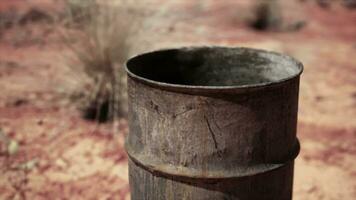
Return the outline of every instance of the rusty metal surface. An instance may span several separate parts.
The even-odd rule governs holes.
[[[296,135],[296,130],[298,103],[299,77],[302,71],[302,65],[290,57],[265,51],[243,48],[201,47],[166,50],[148,53],[131,59],[127,65],[128,77],[129,111],[130,133],[126,142],[126,149],[130,158],[130,182],[134,200],[143,198],[134,191],[146,194],[151,193],[143,199],[177,199],[185,193],[191,195],[188,199],[198,199],[193,193],[195,187],[202,187],[207,194],[214,195],[221,186],[217,183],[215,187],[203,187],[202,183],[206,184],[211,180],[223,183],[229,180],[237,187],[244,187],[240,179],[248,179],[251,187],[266,187],[265,193],[256,193],[253,199],[257,199],[263,195],[270,195],[272,199],[284,199],[291,194],[292,180],[293,172],[291,164],[299,151],[299,145]],[[178,193],[170,198],[155,195],[150,186],[163,187],[169,183],[175,187]],[[246,199],[250,195],[248,191],[235,193],[227,190],[224,194],[212,199]],[[267,181],[287,183],[285,187],[271,186]],[[274,176],[270,180],[258,178],[269,175],[273,171]],[[277,192],[285,194],[277,198]]]
[[[153,175],[149,171],[143,170],[130,160],[129,163],[129,171],[131,191],[131,199],[134,200],[213,200],[290,200],[292,196],[292,192],[291,187],[293,183],[293,162],[275,170],[254,176],[250,176],[233,179],[222,179],[212,182],[198,179],[193,181],[176,179],[176,177],[158,176]]]

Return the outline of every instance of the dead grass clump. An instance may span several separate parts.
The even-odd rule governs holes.
[[[126,75],[123,65],[129,55],[133,41],[136,37],[141,24],[142,24],[143,14],[142,10],[137,9],[133,9],[134,4],[120,1],[104,1],[106,2],[91,0],[68,0],[68,20],[66,21],[68,29],[65,34],[65,40],[73,55],[75,62],[75,67],[78,68],[89,77],[90,82],[88,87],[81,96],[80,104],[86,118],[91,119],[96,119],[101,122],[115,118],[117,116],[126,116],[127,112]]]
[[[356,1],[354,0],[344,0],[343,3],[344,6],[350,9],[356,9]]]
[[[294,31],[298,31],[306,25],[306,21],[299,20],[295,21],[286,20],[286,16],[283,14],[288,14],[288,10],[285,6],[281,6],[283,1],[277,0],[256,0],[256,3],[254,7],[254,17],[249,21],[251,27],[259,31],[276,31],[281,32]]]
[[[281,28],[283,20],[282,19],[281,8],[278,1],[276,0],[258,0],[255,9],[255,19],[252,21],[251,26],[258,30],[278,30]]]

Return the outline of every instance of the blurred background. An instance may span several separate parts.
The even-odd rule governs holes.
[[[356,7],[356,0],[194,0],[0,0],[0,196],[0,200],[83,199],[130,200],[128,180],[127,157],[123,148],[124,138],[128,131],[126,118],[127,114],[127,101],[124,63],[130,56],[153,49],[197,45],[216,45],[254,47],[281,52],[292,56],[303,62],[305,68],[301,78],[298,134],[303,149],[296,161],[294,184],[294,200],[351,200],[356,198]]]

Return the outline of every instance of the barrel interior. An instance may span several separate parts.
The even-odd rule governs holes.
[[[127,64],[127,70],[138,78],[170,84],[186,85],[191,86],[246,86],[272,83],[292,78],[300,74],[302,70],[301,64],[297,61],[290,57],[278,54],[260,50],[245,48],[206,47],[199,48],[188,48],[165,50],[148,53],[130,59]]]

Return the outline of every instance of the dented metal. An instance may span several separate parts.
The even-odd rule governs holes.
[[[140,199],[240,199],[291,199],[293,176],[293,162],[299,151],[299,143],[296,137],[296,130],[298,103],[299,77],[302,71],[302,64],[288,56],[260,50],[244,48],[207,47],[197,47],[157,51],[137,56],[127,62],[129,106],[129,119],[130,133],[126,142],[126,149],[129,156],[130,183],[133,200]]]

